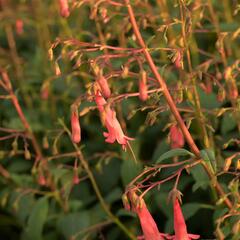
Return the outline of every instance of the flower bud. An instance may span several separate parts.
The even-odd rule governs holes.
[[[145,101],[146,101],[148,97],[148,94],[147,89],[148,91],[147,84],[147,76],[146,71],[142,71],[141,74],[141,76],[139,80],[139,96],[140,100]]]
[[[17,19],[15,23],[16,31],[16,32],[18,35],[22,35],[23,33],[23,27],[24,25],[22,20],[21,19]]]
[[[238,90],[235,80],[232,80],[229,84],[229,98],[232,99],[237,99],[238,97]]]
[[[178,50],[175,55],[173,60],[175,67],[179,69],[183,69],[183,64],[181,51],[179,50]]]
[[[169,135],[171,144],[171,148],[180,148],[184,146],[185,142],[184,137],[181,131],[178,127],[177,125],[172,125],[170,129],[170,131]]]
[[[43,174],[41,172],[38,177],[38,184],[42,186],[45,186],[46,184],[46,180]]]
[[[41,99],[43,100],[47,100],[49,96],[49,82],[44,82],[41,89]]]
[[[97,82],[101,90],[102,95],[106,98],[109,98],[111,94],[111,90],[110,89],[107,81],[105,77],[101,75],[100,76],[97,80]]]
[[[80,180],[77,173],[74,173],[73,180],[73,184],[75,185],[79,184]]]
[[[59,0],[59,4],[60,12],[61,16],[66,18],[69,17],[70,13],[69,9],[68,0]]]
[[[71,120],[72,136],[72,141],[75,143],[79,143],[81,140],[81,130],[78,116],[78,112],[76,111],[72,111]]]

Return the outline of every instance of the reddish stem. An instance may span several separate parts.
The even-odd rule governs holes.
[[[134,13],[129,1],[130,0],[125,0],[125,3],[127,7],[130,20],[131,23],[133,28],[134,33],[139,44],[142,48],[143,49],[143,53],[154,75],[160,86],[171,111],[175,118],[182,132],[192,151],[195,155],[197,158],[201,158],[200,151],[194,141],[183,120],[171,96],[169,92],[166,84],[164,80],[159,73],[155,64],[142,37],[136,21]],[[220,184],[216,181],[215,186],[214,186],[217,191],[222,198],[224,198],[224,201],[227,207],[230,209],[232,208],[232,204],[230,200],[227,198],[225,193]],[[206,164],[203,164],[203,166],[208,175],[211,180],[215,180],[215,176],[207,166]]]

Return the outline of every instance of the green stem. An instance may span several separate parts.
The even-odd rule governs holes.
[[[92,185],[98,199],[103,209],[112,221],[130,238],[128,239],[136,240],[136,238],[123,224],[119,219],[119,218],[114,215],[109,208],[102,195],[97,184],[92,172],[90,168],[89,167],[88,163],[84,157],[82,152],[79,147],[75,144],[73,142],[73,145],[77,153],[77,155],[83,167],[87,173]],[[71,138],[71,133],[62,120],[59,120],[64,129],[67,133],[70,138]]]

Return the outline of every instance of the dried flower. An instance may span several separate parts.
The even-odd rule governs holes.
[[[171,148],[180,148],[184,146],[185,142],[184,137],[181,131],[178,127],[177,125],[172,125],[170,129],[170,131],[169,135],[171,144]]]
[[[60,12],[61,16],[66,18],[69,17],[70,13],[69,9],[68,0],[59,0],[59,4]]]
[[[75,110],[73,112],[72,110],[71,119],[72,137],[72,141],[75,143],[79,143],[81,140],[81,130],[78,116],[78,112]]]
[[[141,74],[141,76],[139,80],[139,97],[142,101],[146,101],[148,97],[148,94],[147,89],[148,91],[147,82],[147,76],[146,71],[142,71]]]
[[[124,135],[123,131],[119,122],[116,117],[116,112],[109,107],[111,106],[106,106],[105,109],[105,125],[108,131],[109,132],[104,132],[104,136],[106,137],[105,141],[109,143],[113,143],[116,141],[120,144],[122,145],[123,150],[126,150],[126,146],[128,142],[128,140],[133,140],[133,138],[128,137]]]
[[[173,239],[176,240],[186,240],[197,239],[201,236],[193,234],[189,234],[187,233],[187,229],[186,225],[179,202],[178,198],[176,197],[174,201],[174,226],[175,236],[173,236]]]

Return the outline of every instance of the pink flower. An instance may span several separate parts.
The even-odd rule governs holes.
[[[144,71],[142,71],[141,78],[139,80],[139,96],[140,100],[145,101],[146,101],[148,97],[148,93],[147,80],[146,72]]]
[[[105,109],[105,125],[108,131],[109,132],[104,132],[104,136],[106,137],[105,141],[109,143],[113,143],[116,141],[120,144],[121,144],[123,149],[126,150],[126,146],[128,142],[128,140],[133,140],[133,138],[128,138],[130,137],[125,136],[123,132],[120,124],[116,117],[116,112],[109,107],[111,106],[106,106]]]
[[[61,16],[67,18],[70,14],[68,2],[68,0],[59,0],[59,4],[60,12]]]
[[[170,129],[170,131],[169,135],[171,144],[171,148],[179,148],[183,147],[185,142],[184,137],[181,131],[178,127],[177,125],[172,125]]]
[[[22,20],[21,19],[17,19],[15,23],[16,31],[16,32],[18,35],[22,35],[23,33],[23,27],[24,25]]]
[[[140,221],[140,222],[144,237],[143,239],[148,240],[163,240],[165,235],[166,237],[167,235],[168,234],[163,234],[159,232],[158,228],[145,203],[144,199],[140,199],[134,192],[132,193],[130,193],[130,197],[132,205],[132,210],[137,214]],[[142,237],[138,238],[141,239],[141,238]]]
[[[71,120],[72,136],[72,141],[75,143],[79,143],[81,140],[81,130],[77,111],[72,111]]]
[[[176,198],[174,202],[174,226],[175,236],[173,236],[173,240],[184,240],[199,239],[200,235],[190,234],[187,233],[187,229],[183,214],[179,203],[178,198]]]
[[[102,95],[106,98],[109,98],[111,95],[111,91],[108,84],[107,80],[104,76],[100,75],[100,77],[96,80],[101,90]]]

